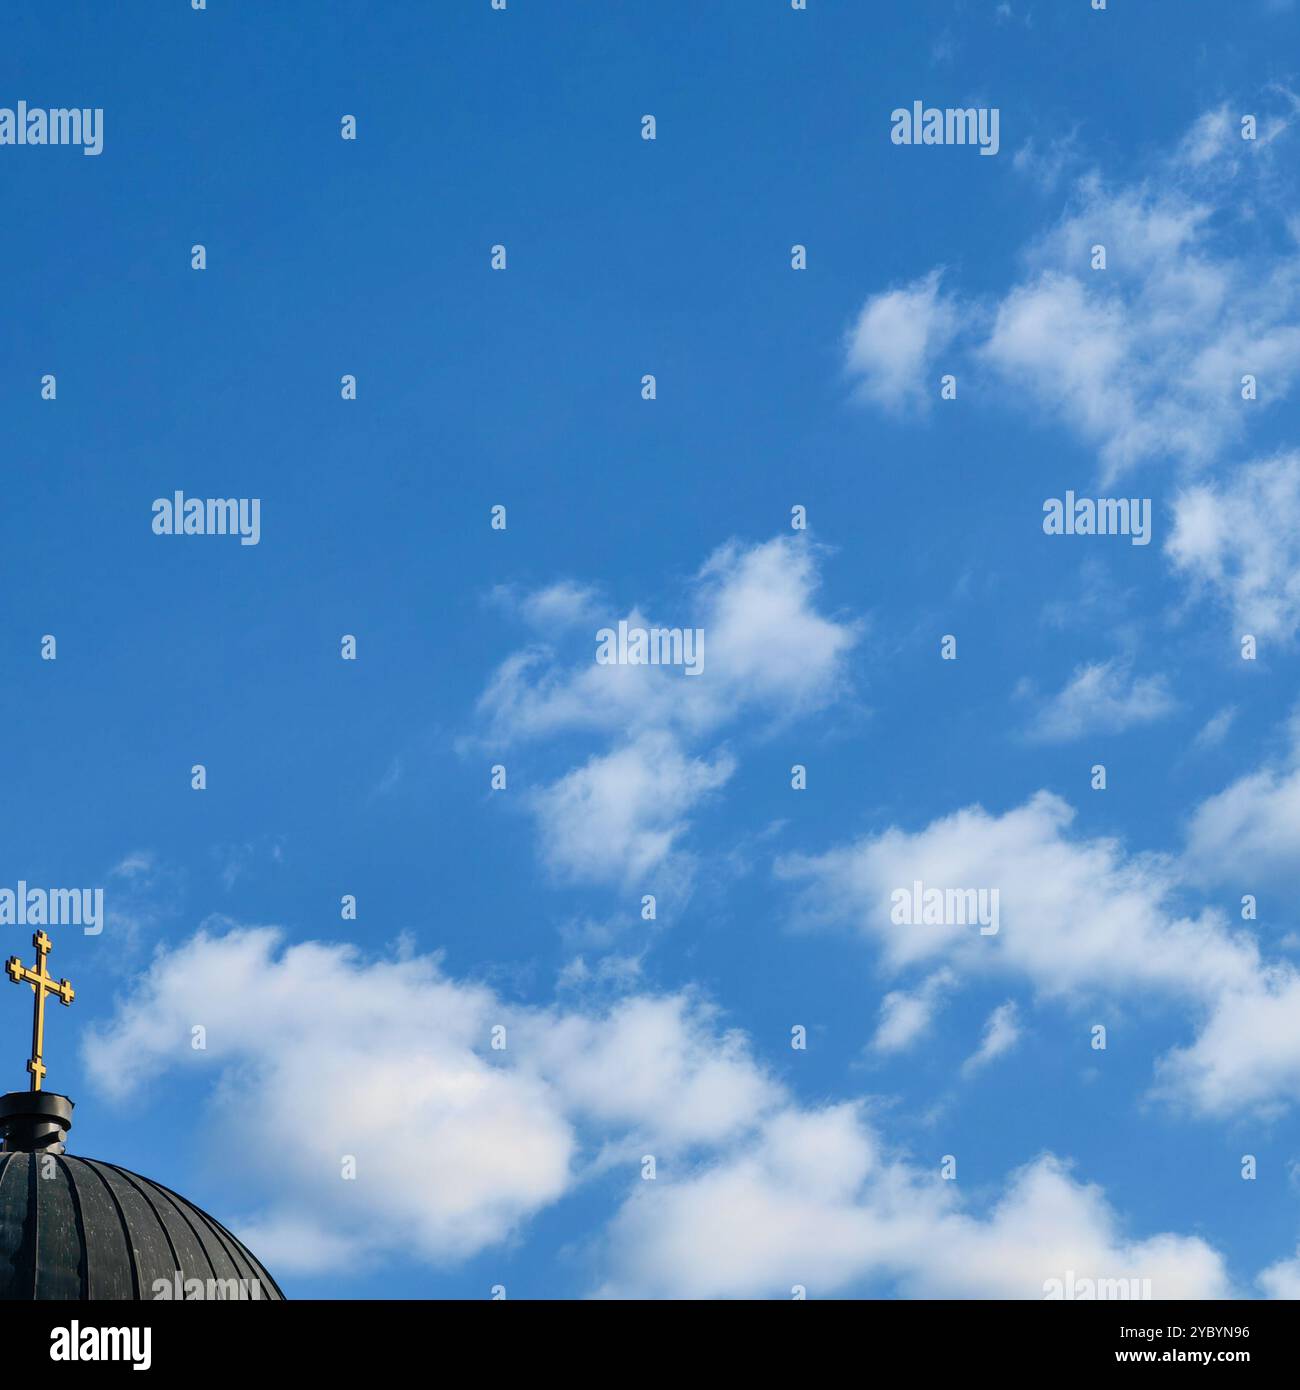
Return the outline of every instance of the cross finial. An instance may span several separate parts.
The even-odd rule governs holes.
[[[26,1066],[31,1076],[30,1091],[36,1092],[41,1090],[46,1068],[43,1062],[44,1007],[47,994],[55,994],[65,1007],[73,1002],[75,993],[69,981],[64,978],[56,982],[47,972],[46,962],[52,943],[42,929],[32,937],[37,954],[35,967],[24,967],[18,957],[11,957],[6,964],[6,969],[13,983],[30,983],[35,995],[33,1025],[32,1056]]]

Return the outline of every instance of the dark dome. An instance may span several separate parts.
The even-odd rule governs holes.
[[[7,1121],[5,1151],[0,1152],[0,1300],[150,1300],[160,1296],[155,1281],[165,1281],[171,1298],[242,1298],[283,1299],[283,1293],[263,1265],[219,1222],[171,1190],[113,1164],[64,1154],[61,1139],[71,1119],[71,1102],[49,1093],[16,1093],[0,1098],[0,1120]],[[21,1101],[35,1102],[43,1113],[38,1117]]]

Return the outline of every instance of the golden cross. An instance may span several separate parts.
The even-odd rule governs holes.
[[[18,957],[11,957],[6,964],[7,973],[15,983],[30,983],[35,995],[33,1027],[32,1056],[26,1066],[31,1075],[30,1091],[40,1091],[42,1079],[47,1070],[43,1062],[44,1007],[47,994],[56,994],[63,1005],[68,1006],[74,1001],[74,989],[66,978],[55,982],[46,969],[46,959],[53,943],[42,930],[33,935],[33,944],[38,954],[35,967],[24,967]]]

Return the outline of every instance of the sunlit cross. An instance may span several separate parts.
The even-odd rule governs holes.
[[[7,973],[15,983],[29,983],[35,994],[33,1026],[32,1056],[26,1065],[31,1077],[30,1091],[41,1091],[43,1077],[47,1070],[43,1062],[44,1009],[47,994],[56,994],[63,1005],[68,1006],[74,1001],[74,990],[67,979],[56,981],[47,973],[46,960],[53,943],[42,930],[33,935],[33,944],[38,954],[35,967],[24,967],[18,957],[11,957],[6,964]]]

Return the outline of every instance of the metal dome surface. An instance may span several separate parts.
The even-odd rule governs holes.
[[[14,1300],[47,1299],[147,1300],[157,1298],[239,1298],[284,1299],[281,1290],[259,1260],[220,1223],[179,1195],[153,1181],[106,1162],[64,1154],[0,1151],[0,1298]]]

